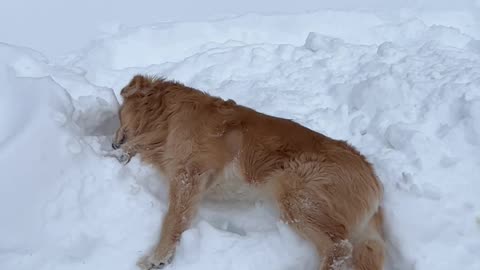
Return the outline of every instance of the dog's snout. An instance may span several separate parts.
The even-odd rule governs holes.
[[[112,143],[112,148],[115,149],[115,150],[120,148],[120,144],[116,143]]]

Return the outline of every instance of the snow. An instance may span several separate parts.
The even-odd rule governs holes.
[[[416,14],[408,10],[381,12],[320,10],[309,13],[266,15],[253,14],[224,19],[159,23],[133,27],[113,27],[111,32],[72,53],[49,58],[31,49],[0,42],[0,240],[0,269],[72,269],[136,269],[136,260],[146,254],[157,239],[167,204],[167,190],[156,171],[142,164],[136,156],[125,167],[114,158],[110,145],[112,136],[118,124],[119,91],[134,73],[143,73],[163,75],[269,114],[292,119],[332,137],[349,141],[372,161],[384,185],[389,257],[386,269],[480,269],[480,106],[480,20],[466,11],[424,11]],[[173,263],[165,269],[318,269],[318,258],[311,244],[299,237],[278,219],[278,214],[270,205],[259,202],[253,205],[232,202],[221,205],[211,203],[203,206],[191,229],[184,233]]]
[[[369,9],[383,12],[392,10],[396,12],[400,9],[414,9],[420,12],[425,13],[435,10],[442,10],[441,14],[437,12],[424,17],[430,21],[436,21],[447,22],[451,25],[461,24],[465,29],[473,18],[472,14],[457,13],[466,9],[479,12],[480,5],[477,0],[391,0],[387,1],[381,0],[342,0],[330,1],[308,0],[298,0],[294,3],[290,0],[246,0],[240,1],[206,0],[199,1],[189,0],[164,1],[150,0],[138,0],[133,3],[128,0],[88,0],[69,2],[61,0],[45,0],[41,1],[27,0],[17,0],[13,1],[3,0],[2,5],[2,16],[0,16],[0,31],[1,41],[34,48],[52,57],[67,53],[75,49],[81,49],[90,40],[118,30],[126,26],[138,26],[154,24],[160,22],[197,21],[235,17],[241,14],[253,13],[257,14],[272,15],[308,12],[321,9],[352,10]]]

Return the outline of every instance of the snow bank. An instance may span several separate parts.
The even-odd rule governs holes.
[[[0,134],[0,269],[135,269],[135,262],[155,243],[166,208],[166,189],[153,169],[142,165],[136,157],[126,166],[121,166],[110,154],[110,138],[117,126],[118,92],[132,75],[139,72],[163,75],[276,116],[291,118],[311,128],[336,138],[347,140],[361,150],[375,165],[386,190],[385,204],[389,245],[388,269],[479,269],[480,231],[480,155],[480,42],[466,30],[446,25],[433,25],[423,20],[407,18],[395,23],[372,14],[351,12],[324,12],[320,19],[318,13],[264,17],[255,15],[213,22],[195,23],[173,23],[127,29],[92,43],[83,50],[52,62],[32,50],[1,44],[0,50]],[[231,203],[225,206],[205,204],[191,229],[184,233],[174,263],[167,269],[317,269],[318,260],[312,246],[278,221],[277,212],[261,202],[254,205]]]
[[[128,0],[85,0],[66,3],[62,0],[45,0],[41,1],[29,0],[3,0],[2,5],[3,14],[0,18],[0,34],[2,41],[32,47],[45,53],[50,56],[57,56],[84,47],[86,42],[106,33],[112,33],[125,26],[149,25],[161,22],[196,21],[203,21],[222,18],[235,17],[241,14],[255,13],[264,15],[302,13],[309,12],[313,10],[338,9],[352,9],[356,10],[367,9],[383,12],[391,10],[397,12],[401,9],[409,9],[421,14],[435,10],[428,18],[437,21],[468,27],[474,19],[475,14],[479,14],[480,6],[477,0],[388,0],[343,0],[329,1],[307,0],[296,0],[293,4],[292,0],[246,0],[240,1],[206,0],[199,1],[191,0],[162,1],[152,0],[136,0],[135,4]],[[404,12],[403,15],[412,16],[412,12]]]

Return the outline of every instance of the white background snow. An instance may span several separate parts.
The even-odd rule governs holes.
[[[373,163],[384,185],[389,257],[386,269],[425,270],[480,270],[480,1],[361,1],[346,0],[329,3],[310,0],[284,1],[179,1],[161,4],[157,1],[98,1],[23,0],[3,2],[0,20],[0,270],[136,269],[135,262],[155,243],[167,205],[166,190],[155,171],[135,158],[125,167],[109,156],[111,137],[118,124],[119,89],[136,73],[160,74],[275,116],[291,118],[311,128],[335,138],[347,140],[361,150]],[[239,269],[318,269],[318,258],[312,246],[278,221],[275,211],[260,203],[253,205],[231,203],[226,205],[207,204],[202,209],[192,228],[184,233],[174,261],[167,269]]]

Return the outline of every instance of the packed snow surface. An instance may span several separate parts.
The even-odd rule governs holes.
[[[133,28],[119,27],[103,38],[92,42],[82,50],[60,58],[48,59],[31,49],[0,43],[0,270],[16,270],[137,269],[135,263],[157,241],[167,204],[167,189],[154,169],[142,164],[137,157],[124,167],[111,155],[111,138],[118,125],[119,90],[137,73],[162,75],[272,115],[291,119],[334,138],[346,140],[363,152],[374,165],[385,188],[386,227],[388,235],[388,269],[425,270],[480,270],[480,26],[463,13],[427,14],[416,16],[405,11],[394,16],[382,16],[366,12],[317,11],[305,14],[269,16],[249,15],[224,20],[157,24]],[[255,269],[317,269],[319,260],[312,246],[279,221],[276,211],[263,203],[247,204],[230,202],[223,204],[204,204],[191,229],[184,233],[173,263],[166,268],[179,270],[196,269],[240,270]]]

